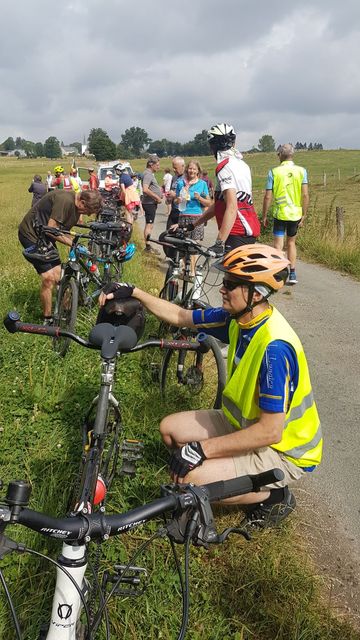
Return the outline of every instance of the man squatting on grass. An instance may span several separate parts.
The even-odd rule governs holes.
[[[101,210],[102,200],[98,191],[85,191],[78,193],[62,190],[53,190],[46,194],[30,209],[21,222],[18,229],[19,240],[25,250],[24,255],[33,265],[41,279],[40,297],[44,319],[44,324],[52,324],[52,291],[54,286],[60,278],[61,266],[61,260],[54,243],[59,242],[66,245],[71,246],[72,240],[69,235],[49,236],[50,244],[49,259],[35,259],[31,254],[37,255],[36,250],[38,239],[34,227],[37,224],[68,230],[77,224],[81,215],[91,215],[96,214]]]
[[[250,526],[265,526],[277,523],[291,513],[297,503],[287,484],[300,479],[307,472],[313,471],[320,462],[322,450],[321,428],[312,390],[306,358],[300,340],[285,319],[268,301],[269,296],[282,287],[287,277],[289,261],[278,251],[268,246],[251,244],[235,248],[214,265],[225,274],[220,292],[222,296],[222,307],[203,310],[187,310],[169,302],[155,297],[129,284],[119,282],[109,286],[100,297],[100,305],[104,305],[107,299],[123,299],[131,295],[137,299],[161,320],[180,327],[194,327],[229,343],[227,382],[223,394],[222,409],[180,412],[167,416],[161,421],[160,430],[164,442],[171,451],[170,470],[174,480],[199,485],[279,468],[284,472],[284,480],[265,487],[262,491],[232,498],[225,502],[240,504],[246,514],[246,519]]]

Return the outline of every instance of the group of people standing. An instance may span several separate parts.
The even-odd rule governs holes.
[[[178,156],[172,160],[173,176],[169,169],[165,169],[162,190],[154,175],[160,169],[159,158],[150,156],[143,177],[144,194],[143,201],[146,221],[144,233],[145,241],[145,252],[154,252],[147,240],[152,231],[157,207],[164,195],[168,209],[167,230],[178,224],[185,225],[193,240],[202,241],[204,237],[204,225],[215,216],[218,228],[217,238],[212,250],[219,256],[241,245],[254,243],[260,235],[260,223],[253,204],[251,171],[240,152],[235,147],[236,135],[232,125],[222,123],[216,125],[209,130],[208,137],[210,148],[216,159],[216,182],[215,191],[206,173],[202,172],[199,162],[191,159],[186,166],[184,159]],[[263,226],[267,226],[269,209],[271,205],[273,218],[273,244],[276,249],[283,250],[285,235],[287,236],[286,251],[290,264],[288,284],[297,284],[297,278],[295,269],[296,257],[296,249],[295,242],[297,231],[303,224],[307,213],[309,201],[307,172],[304,168],[296,165],[293,160],[294,148],[292,144],[279,145],[277,152],[281,165],[270,170],[267,179],[262,214]]]

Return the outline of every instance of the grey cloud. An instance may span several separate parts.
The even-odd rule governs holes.
[[[243,148],[256,144],[260,135],[266,131],[281,139],[318,139],[331,146],[360,146],[360,133],[356,121],[359,115],[360,89],[358,77],[360,6],[357,0],[349,0],[341,5],[333,0],[305,0],[299,5],[278,0],[269,3],[229,0],[183,0],[180,6],[161,0],[151,3],[140,0],[135,5],[114,0],[101,3],[96,0],[69,0],[57,5],[55,13],[46,0],[35,0],[20,7],[7,1],[2,11],[3,23],[17,27],[4,30],[0,43],[0,78],[3,99],[0,104],[0,141],[12,134],[42,140],[51,134],[69,142],[88,134],[90,127],[103,127],[117,143],[126,127],[137,125],[144,127],[152,138],[164,137],[185,141],[217,120],[228,120],[236,126]]]

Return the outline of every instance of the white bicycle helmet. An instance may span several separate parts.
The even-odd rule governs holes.
[[[236,138],[236,134],[232,125],[224,123],[220,123],[213,126],[208,130],[207,137],[210,147],[215,154],[217,151],[226,150],[233,146]]]

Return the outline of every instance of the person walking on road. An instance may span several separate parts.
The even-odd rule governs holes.
[[[143,174],[142,181],[143,194],[142,199],[142,204],[145,216],[145,225],[144,232],[145,246],[144,253],[151,254],[159,255],[159,252],[153,249],[147,239],[148,236],[152,233],[157,207],[162,201],[162,191],[156,179],[155,174],[160,168],[159,158],[156,156],[150,156],[147,162],[146,168]]]
[[[253,205],[252,194],[252,182],[250,168],[244,161],[242,155],[235,147],[236,135],[232,125],[221,123],[213,126],[208,132],[208,139],[210,147],[217,161],[216,172],[217,183],[215,189],[215,201],[194,224],[197,226],[215,216],[218,227],[218,237],[211,249],[219,257],[234,248],[245,244],[254,243],[260,234],[260,224]]]
[[[49,248],[48,255],[43,256],[37,251],[38,239],[36,232],[36,224],[67,230],[69,230],[79,222],[79,218],[83,214],[87,215],[98,214],[102,207],[102,198],[98,192],[89,190],[78,193],[71,191],[54,189],[43,196],[26,214],[19,226],[18,233],[19,240],[24,249],[23,253],[25,258],[32,263],[35,269],[40,276],[41,282],[40,296],[44,319],[44,324],[52,324],[52,291],[54,286],[60,278],[61,264],[60,257],[55,245],[56,241],[71,247],[72,241],[69,235],[51,236],[49,233]]]
[[[314,470],[321,461],[322,449],[322,433],[303,347],[298,337],[286,320],[268,301],[269,297],[284,286],[288,271],[288,261],[282,253],[267,245],[253,244],[237,247],[213,265],[223,273],[223,283],[221,287],[222,307],[190,310],[158,298],[131,285],[117,283],[99,297],[101,306],[109,299],[120,299],[132,295],[160,319],[178,327],[194,327],[229,343],[228,368],[227,381],[223,393],[221,410],[200,410],[175,413],[164,418],[159,428],[164,442],[171,452],[170,471],[174,480],[199,485],[279,468],[284,472],[284,479],[264,488],[260,492],[238,496],[227,501],[240,504],[245,513],[246,523],[250,528],[275,525],[292,513],[296,504],[295,498],[288,486]]]
[[[309,202],[308,178],[306,169],[295,164],[293,160],[294,148],[292,144],[283,144],[278,147],[277,152],[281,165],[269,171],[263,203],[263,226],[267,227],[267,217],[273,198],[274,202],[272,207],[273,219],[273,229],[274,247],[279,250],[283,250],[285,233],[287,237],[286,250],[290,265],[288,283],[294,286],[298,282],[296,274],[296,237],[298,228],[302,227],[307,214]]]

